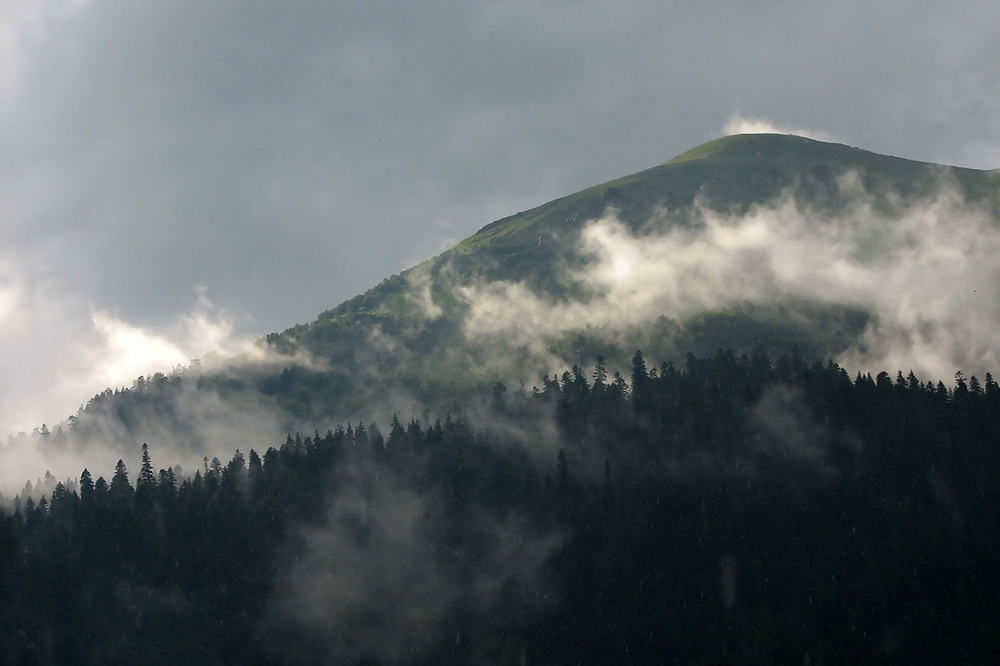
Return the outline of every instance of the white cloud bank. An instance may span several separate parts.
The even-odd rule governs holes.
[[[9,259],[0,263],[0,346],[5,350],[0,359],[0,420],[0,439],[19,431],[30,431],[41,424],[62,421],[96,393],[107,387],[130,386],[137,376],[169,371],[212,352],[227,356],[245,353],[254,348],[254,337],[235,335],[231,316],[211,302],[204,287],[198,287],[194,308],[161,327],[141,326],[127,321],[108,311],[77,303],[36,281]]]
[[[958,368],[969,374],[1000,370],[1000,296],[993,287],[1000,282],[1000,229],[987,210],[966,205],[954,188],[944,187],[936,198],[907,205],[897,202],[891,214],[876,208],[874,199],[861,190],[857,174],[848,174],[840,180],[841,191],[855,195],[854,203],[836,216],[798,208],[790,194],[771,204],[752,207],[746,215],[736,216],[700,207],[702,222],[693,228],[676,226],[665,232],[637,236],[611,213],[583,228],[577,251],[593,259],[587,269],[571,274],[597,295],[588,302],[570,301],[553,302],[520,283],[502,282],[464,286],[458,293],[471,307],[465,331],[470,338],[500,334],[541,351],[543,337],[592,325],[612,328],[632,326],[662,315],[679,319],[744,303],[777,304],[803,300],[860,307],[875,316],[859,344],[837,359],[849,368],[864,370],[913,370],[925,379],[949,379]]]
[[[203,456],[229,458],[235,449],[264,448],[279,443],[285,431],[275,410],[256,396],[223,396],[212,390],[197,390],[192,382],[163,398],[161,408],[183,426],[176,431],[169,420],[139,410],[133,414],[131,431],[114,414],[90,413],[88,424],[102,433],[97,441],[81,442],[72,438],[52,447],[33,436],[14,436],[19,432],[30,432],[47,422],[51,431],[97,392],[109,387],[132,387],[137,377],[170,372],[194,359],[219,360],[221,368],[244,362],[267,363],[274,359],[269,349],[257,344],[254,338],[235,334],[231,317],[208,299],[206,289],[199,286],[194,308],[157,327],[136,325],[108,312],[55,297],[42,285],[35,284],[9,262],[0,265],[0,346],[10,352],[0,356],[0,442],[0,492],[9,495],[49,471],[59,480],[76,479],[85,467],[96,475],[109,475],[119,457],[132,469],[138,464],[138,443],[148,441],[156,464],[178,465],[190,471],[200,467]],[[279,362],[312,363],[306,356],[281,357]]]
[[[79,350],[87,360],[88,371],[62,377],[63,384],[68,388],[84,390],[95,387],[120,385],[152,371],[165,371],[211,352],[224,356],[233,356],[250,351],[255,343],[253,337],[239,337],[234,335],[232,320],[224,310],[218,310],[207,297],[207,290],[200,286],[197,291],[197,304],[191,312],[179,315],[173,325],[161,332],[133,325],[101,310],[92,311],[92,325],[98,341],[97,346],[85,345]]]

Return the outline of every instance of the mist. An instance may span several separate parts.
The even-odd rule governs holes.
[[[85,386],[131,386],[138,374],[180,363],[180,389],[169,393],[163,409],[144,412],[138,423],[124,427],[112,409],[93,422],[87,446],[47,447],[44,455],[28,446],[8,447],[0,489],[15,490],[50,469],[58,478],[75,477],[87,464],[109,470],[123,454],[137,460],[139,444],[146,440],[163,461],[196,469],[203,457],[229,457],[236,448],[264,450],[281,442],[286,432],[320,430],[353,420],[386,424],[394,414],[418,418],[450,408],[447,400],[428,405],[399,381],[394,369],[475,371],[479,383],[537,384],[543,373],[558,374],[577,362],[552,345],[552,340],[581,330],[621,345],[635,329],[662,317],[683,324],[701,314],[751,307],[770,308],[793,320],[804,317],[802,306],[864,310],[869,316],[865,328],[831,356],[851,372],[914,371],[922,380],[949,381],[956,370],[980,376],[998,367],[994,331],[1000,319],[1000,297],[989,288],[1000,276],[1000,234],[991,202],[971,203],[943,171],[931,195],[913,200],[894,193],[866,191],[863,174],[848,171],[836,181],[838,207],[810,207],[793,187],[774,200],[739,211],[721,211],[698,199],[691,210],[655,212],[644,224],[626,224],[613,208],[584,225],[573,245],[574,259],[561,278],[584,296],[556,300],[519,281],[458,281],[445,264],[437,277],[462,306],[460,313],[443,309],[426,264],[407,273],[404,300],[424,317],[411,318],[403,329],[390,332],[377,323],[365,325],[364,344],[351,348],[346,366],[333,367],[300,344],[280,355],[264,343],[234,334],[230,316],[211,302],[203,288],[196,292],[196,306],[163,333],[131,324],[101,310],[90,311],[87,331],[71,363],[54,356],[52,398],[80,400]],[[353,388],[381,386],[327,413],[298,418],[251,386],[229,391],[224,378],[251,368],[259,376],[295,366],[355,373]],[[12,321],[39,321],[38,302],[9,272],[0,305]],[[438,319],[455,315],[464,344],[443,343],[428,353],[413,346]],[[560,444],[543,422],[537,431],[550,433],[533,444],[539,457],[548,460]],[[205,367],[185,367],[185,359],[202,355],[207,347],[222,352],[208,355]],[[55,330],[66,331],[68,318],[60,313]],[[473,403],[464,406],[480,419],[485,412]],[[498,432],[518,428],[498,421],[492,425]]]
[[[304,320],[503,215],[668,158],[721,132],[773,131],[835,137],[887,153],[988,168],[998,164],[996,7],[979,2],[958,10],[949,2],[912,16],[903,3],[830,8],[740,5],[670,6],[647,1],[631,4],[446,3],[419,10],[403,5],[353,10],[338,5],[286,8],[240,3],[192,4],[9,0],[0,7],[0,148],[7,159],[0,172],[0,345],[18,352],[0,357],[0,437],[64,419],[95,391],[199,358],[211,349],[170,330],[189,312],[194,288],[206,284],[236,338],[266,333]],[[156,362],[133,357],[121,372],[96,369],[88,354],[120,336],[107,328],[140,329]]]
[[[130,322],[112,311],[81,302],[56,292],[21,266],[0,262],[0,346],[21,351],[0,356],[0,375],[11,379],[0,383],[0,438],[23,430],[29,432],[43,423],[54,424],[65,419],[97,392],[107,388],[130,386],[137,377],[165,373],[208,355],[231,357],[254,352],[256,337],[235,333],[232,315],[212,302],[205,287],[200,286],[193,291],[191,308],[162,322],[145,324]]]
[[[290,632],[294,639],[274,648],[275,653],[302,663],[356,663],[362,657],[384,663],[409,663],[429,650],[452,643],[451,651],[467,663],[494,663],[503,654],[508,661],[522,649],[513,637],[537,615],[558,601],[543,569],[547,559],[561,544],[564,536],[558,532],[539,533],[516,516],[501,517],[479,510],[458,520],[439,493],[418,487],[425,461],[415,460],[404,473],[374,460],[363,451],[352,451],[330,481],[327,514],[321,526],[302,527],[291,538],[293,554],[274,594],[274,608],[267,624],[272,631]],[[466,535],[456,541],[456,531]]]
[[[948,380],[956,370],[980,374],[998,368],[996,327],[1000,322],[1000,297],[992,287],[1000,276],[1000,227],[988,203],[970,204],[944,173],[934,196],[910,202],[897,195],[878,196],[862,187],[862,175],[851,171],[838,178],[839,196],[848,203],[834,212],[799,204],[792,189],[774,201],[751,206],[744,214],[715,210],[702,200],[681,220],[666,213],[634,231],[612,209],[583,227],[575,250],[584,267],[567,270],[566,282],[585,288],[588,298],[554,300],[520,282],[475,282],[456,291],[469,308],[464,331],[470,342],[498,335],[541,352],[553,336],[591,326],[618,332],[662,316],[682,320],[700,313],[721,311],[742,305],[779,306],[800,302],[862,309],[872,316],[861,337],[833,360],[858,371],[912,370],[925,379]]]

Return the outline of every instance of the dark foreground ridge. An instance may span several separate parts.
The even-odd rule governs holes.
[[[109,483],[84,472],[76,489],[60,485],[42,502],[15,500],[15,511],[0,518],[0,662],[10,664],[615,663],[996,663],[995,619],[1000,611],[998,504],[1000,464],[1000,388],[993,379],[957,376],[953,388],[922,383],[912,375],[849,376],[834,363],[807,365],[796,352],[772,362],[763,351],[739,356],[729,352],[648,370],[641,354],[634,355],[631,377],[609,376],[601,361],[587,373],[577,367],[529,392],[495,386],[490,413],[379,426],[358,424],[303,438],[297,435],[262,454],[236,452],[229,464],[214,459],[192,475],[165,468],[156,473],[147,450],[133,487],[123,463]]]

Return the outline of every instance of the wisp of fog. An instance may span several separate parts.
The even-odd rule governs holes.
[[[934,197],[910,203],[896,196],[882,202],[862,188],[860,175],[853,172],[839,178],[839,187],[852,203],[835,213],[813,210],[797,202],[791,191],[772,203],[752,206],[743,214],[715,210],[696,202],[696,222],[663,227],[651,222],[646,231],[633,232],[612,209],[583,228],[576,250],[589,260],[584,268],[573,270],[570,278],[586,286],[594,296],[588,300],[553,300],[518,282],[480,282],[458,288],[460,297],[470,306],[465,330],[470,340],[500,333],[522,344],[540,349],[546,337],[591,325],[623,329],[662,315],[680,319],[745,303],[768,305],[803,300],[861,308],[873,316],[860,341],[835,359],[847,368],[863,371],[911,369],[925,378],[948,379],[957,370],[978,374],[998,367],[996,327],[1000,321],[1000,297],[992,287],[1000,276],[1000,228],[988,205],[970,205],[955,185],[945,184]]]

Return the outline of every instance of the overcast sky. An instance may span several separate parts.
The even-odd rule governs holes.
[[[734,115],[814,132],[882,153],[981,168],[1000,167],[1000,2],[831,2],[827,3],[606,1],[249,2],[245,0],[0,0],[0,435],[63,419],[97,391],[218,348],[228,352],[259,335],[304,322],[496,219],[611,178],[652,166],[718,135]]]

